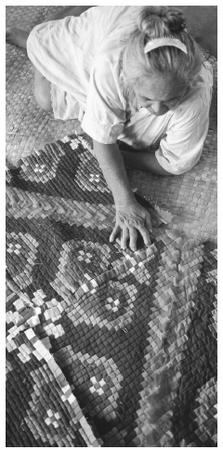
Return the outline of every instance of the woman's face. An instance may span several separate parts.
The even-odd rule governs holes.
[[[172,109],[181,102],[183,98],[188,90],[188,88],[177,80],[175,78],[159,76],[154,76],[147,79],[142,80],[142,83],[138,83],[134,87],[134,91],[136,96],[138,107],[143,107],[149,110],[152,114],[157,115],[162,115]]]

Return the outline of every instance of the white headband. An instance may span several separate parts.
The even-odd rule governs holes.
[[[187,54],[188,53],[185,44],[182,43],[179,39],[168,37],[163,37],[161,38],[156,38],[152,39],[148,42],[146,44],[144,49],[144,53],[148,53],[153,50],[160,47],[167,46],[172,46],[177,48]]]

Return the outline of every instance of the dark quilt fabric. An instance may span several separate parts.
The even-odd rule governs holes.
[[[19,168],[9,170],[7,174],[7,387],[7,446],[63,447],[88,446],[155,446],[159,447],[180,446],[216,447],[216,247],[211,241],[195,243],[159,221],[153,206],[144,202],[152,214],[154,226],[151,245],[145,248],[139,244],[139,249],[135,252],[121,250],[117,244],[109,244],[108,239],[113,225],[114,209],[111,195],[91,151],[91,144],[84,136],[71,136],[46,147],[21,161]]]

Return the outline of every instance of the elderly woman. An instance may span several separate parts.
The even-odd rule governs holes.
[[[93,150],[113,195],[116,211],[116,223],[110,237],[110,242],[120,236],[120,244],[123,249],[129,246],[132,250],[136,249],[138,232],[147,246],[150,242],[151,221],[149,213],[137,202],[131,190],[125,166],[148,170],[160,175],[181,174],[191,169],[199,160],[208,129],[212,86],[212,72],[210,64],[203,61],[199,50],[191,35],[187,31],[183,16],[178,10],[162,7],[122,6],[104,6],[89,8],[78,17],[73,17],[71,8],[70,15],[38,25],[29,34],[19,29],[8,30],[8,41],[26,48],[29,57],[35,68],[34,94],[39,105],[46,110],[52,111],[55,118],[64,120],[78,118],[84,131],[93,138]],[[122,151],[122,141],[127,145]]]

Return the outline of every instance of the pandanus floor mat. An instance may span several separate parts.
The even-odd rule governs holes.
[[[19,167],[7,172],[7,277],[8,283],[7,322],[7,446],[216,446],[216,246],[209,240],[202,243],[189,239],[162,222],[153,205],[138,197],[151,213],[153,220],[152,244],[145,249],[139,241],[137,252],[120,250],[119,246],[108,242],[114,216],[112,198],[97,164],[89,149],[91,142],[80,136],[70,136],[20,160]]]

